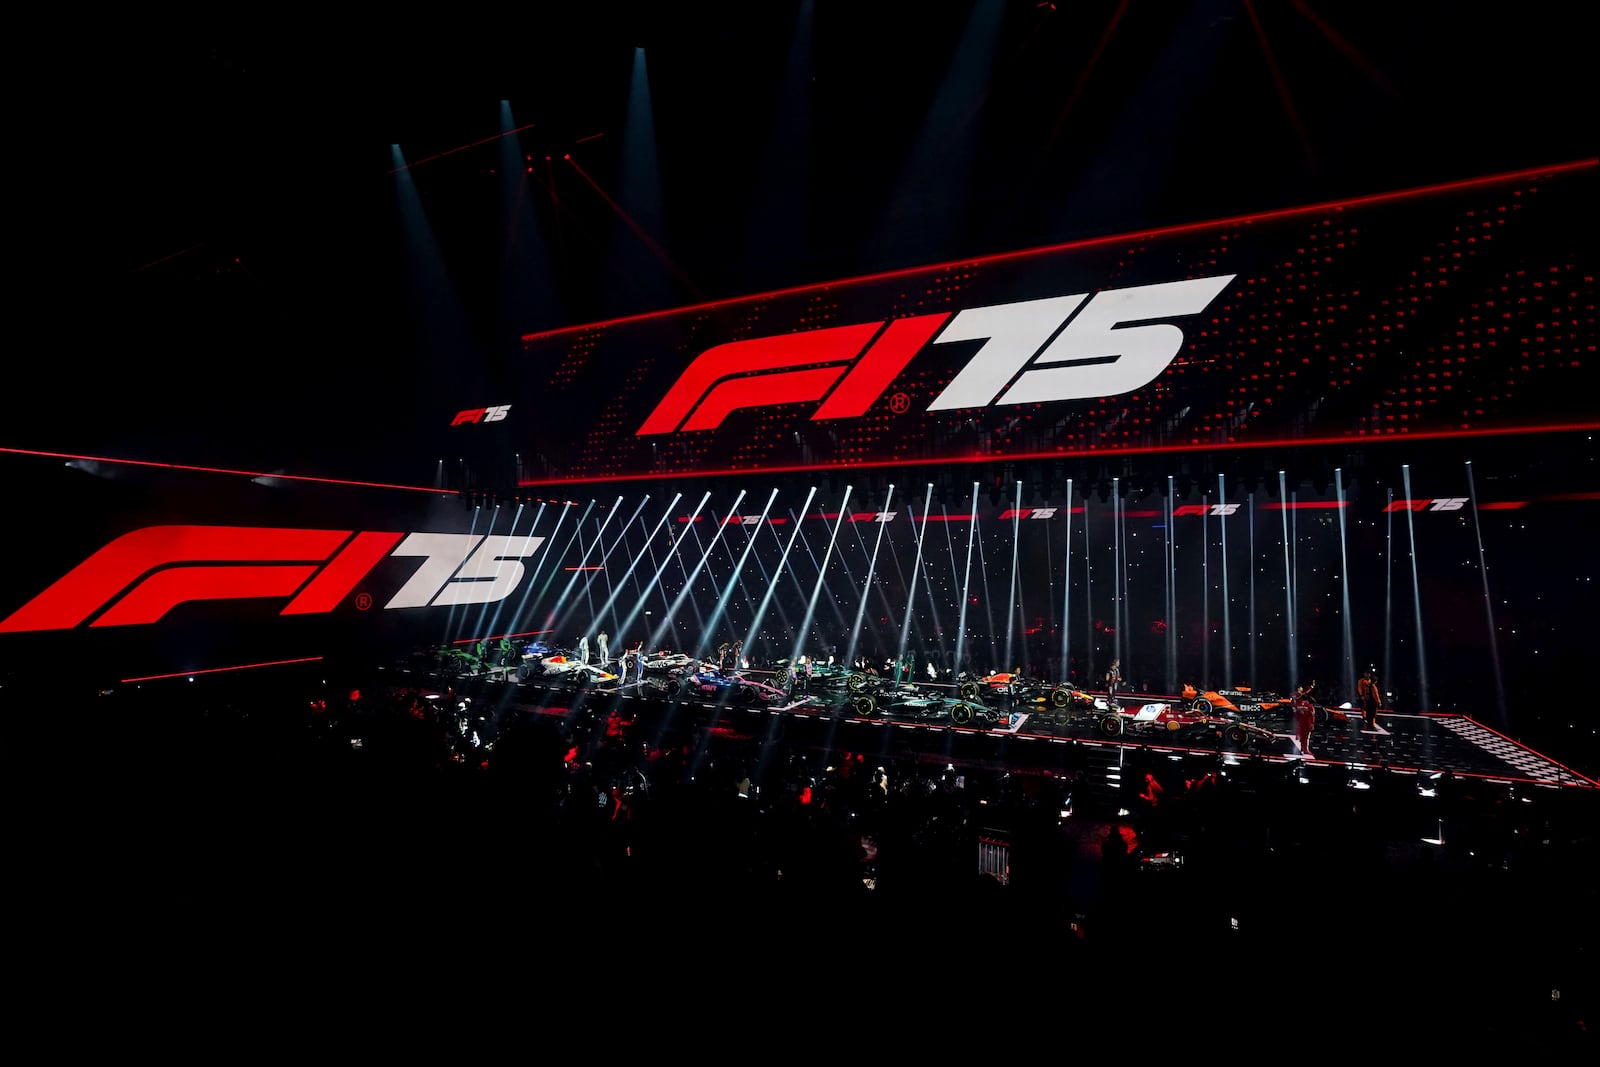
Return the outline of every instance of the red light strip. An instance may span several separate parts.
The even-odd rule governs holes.
[[[1512,510],[1519,509],[1527,505],[1528,501],[1503,501],[1478,504],[1478,510],[1483,511]]]
[[[1540,499],[1552,501],[1581,501],[1600,500],[1600,492],[1574,492],[1544,496]]]
[[[555,632],[549,629],[545,630],[506,634],[479,638],[477,637],[453,641],[452,644],[460,645],[473,643],[480,641],[507,639],[516,637],[540,635]]]
[[[274,473],[120,458],[105,457],[47,451],[0,447],[0,453],[112,464],[140,466],[174,470],[287,480],[358,487],[393,489],[449,495],[460,495],[457,490],[325,477]]]
[[[1321,509],[1339,509],[1347,506],[1346,502],[1338,501],[1293,501],[1289,502],[1266,503],[1261,505],[1259,510],[1298,510]]]
[[[446,150],[413,163],[408,163],[396,168],[391,169],[388,173],[392,175],[454,154],[458,152],[489,143],[520,132],[533,128],[533,122],[514,129],[507,131],[455,148]]]
[[[317,662],[323,660],[322,655],[245,664],[139,677],[121,679],[121,684],[126,684],[183,677],[191,677],[199,675],[301,663]]]
[[[864,461],[832,465],[797,465],[751,468],[725,468],[596,476],[591,478],[575,478],[519,481],[519,486],[582,485],[638,481],[664,481],[676,478],[842,471],[861,469],[914,467],[1053,459],[1063,460],[1111,455],[1145,455],[1193,453],[1199,451],[1241,451],[1289,446],[1304,448],[1332,445],[1368,445],[1389,442],[1408,442],[1559,433],[1600,431],[1600,421],[1491,428],[1473,431],[1434,431],[1408,434],[1335,436],[1252,442],[1228,442],[1067,451],[1045,451],[961,457]]]
[[[969,267],[1109,244],[1203,231],[1209,229],[1288,218],[1330,210],[1338,210],[1443,193],[1591,168],[1600,165],[1600,157],[1572,162],[1359,197],[1231,217],[1078,240],[1017,251],[981,256],[779,289],[751,295],[709,301],[676,308],[658,310],[522,335],[523,343],[564,334],[607,328],[614,326],[823,290],[835,287],[895,279],[959,267]]]

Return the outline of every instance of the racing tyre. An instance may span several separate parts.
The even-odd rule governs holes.
[[[963,702],[952,706],[949,713],[952,721],[958,725],[968,725],[972,722],[974,715],[974,710],[971,705]]]
[[[1049,698],[1049,702],[1052,707],[1059,709],[1067,707],[1072,699],[1070,693],[1065,687],[1059,687],[1051,691]]]
[[[875,714],[876,708],[874,698],[869,694],[862,694],[855,697],[852,702],[852,708],[857,716],[863,718],[870,718]]]
[[[958,691],[963,700],[970,701],[974,700],[978,697],[979,691],[978,683],[969,680],[961,683]]]
[[[847,688],[852,692],[858,692],[866,686],[867,682],[867,677],[864,673],[854,672],[847,677]]]
[[[1235,724],[1228,726],[1223,735],[1227,741],[1232,744],[1241,746],[1247,743],[1249,738],[1249,733],[1243,726]]]
[[[1214,709],[1212,704],[1207,698],[1201,697],[1192,702],[1192,709],[1197,712],[1203,714],[1209,713]]]
[[[1107,715],[1102,718],[1099,723],[1100,730],[1104,735],[1113,737],[1120,736],[1123,732],[1123,724],[1119,716],[1113,715]]]

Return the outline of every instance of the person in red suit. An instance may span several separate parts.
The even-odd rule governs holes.
[[[1291,700],[1293,715],[1296,745],[1301,755],[1307,758],[1314,758],[1310,745],[1315,719],[1315,706],[1310,695],[1316,684],[1314,681],[1308,685],[1297,688]]]

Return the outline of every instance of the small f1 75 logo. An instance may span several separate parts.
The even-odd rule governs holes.
[[[1460,511],[1468,502],[1470,498],[1439,498],[1435,499],[1398,500],[1386,505],[1384,513],[1411,511],[1415,512],[1428,511]]]
[[[982,340],[983,344],[925,410],[934,411],[1106,397],[1135,391],[1157,378],[1177,356],[1185,335],[1177,326],[1157,321],[1203,312],[1236,275],[1219,276],[991,306],[736,341],[709,348],[694,359],[637,431],[638,436],[717,428],[734,410],[821,400],[811,420],[850,418],[865,414],[925,344]]]
[[[423,561],[384,607],[395,608],[496,603],[510,594],[524,578],[523,559],[539,549],[543,536],[488,536],[480,534],[412,533],[253,527],[168,525],[142,528],[117,537],[0,623],[0,633],[74,628],[99,612],[90,627],[154,623],[179,604],[192,601],[274,597],[291,597],[280,615],[318,614],[331,612],[384,557],[420,557]]]
[[[1209,505],[1198,504],[1180,505],[1173,510],[1173,516],[1195,515],[1206,516],[1226,516],[1235,514],[1241,506],[1239,503],[1220,503]]]
[[[496,422],[505,420],[512,405],[501,405],[475,409],[466,409],[457,413],[451,423],[451,427],[467,424],[472,424]]]

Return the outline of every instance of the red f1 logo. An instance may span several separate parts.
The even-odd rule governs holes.
[[[313,614],[331,612],[385,556],[416,556],[425,559],[385,608],[495,603],[510,594],[525,576],[521,559],[536,552],[544,537],[465,534],[403,533],[218,526],[156,526],[133,531],[110,542],[0,623],[0,633],[73,628],[104,608],[91,627],[155,623],[175,606],[189,601],[291,596],[280,615]]]
[[[1468,502],[1470,498],[1440,498],[1436,499],[1398,500],[1385,506],[1384,513],[1407,511],[1419,512],[1424,511],[1452,511],[1461,510]]]
[[[485,423],[503,421],[507,416],[511,405],[496,406],[476,409],[466,409],[457,413],[451,423],[451,427],[467,424]]]
[[[1195,515],[1226,516],[1235,514],[1241,506],[1239,503],[1223,503],[1221,504],[1207,505],[1195,504],[1178,506],[1173,511],[1173,516]]]
[[[1176,357],[1185,336],[1177,326],[1152,321],[1201,313],[1236,276],[1221,276],[1074,295],[935,314],[732,342],[708,349],[693,361],[638,430],[637,436],[716,428],[736,409],[821,400],[812,420],[856,417],[864,414],[916,354],[939,331],[935,344],[984,339],[985,343],[926,409],[931,411],[1094,398],[1133,392],[1157,378]]]

